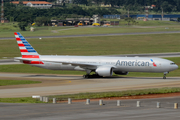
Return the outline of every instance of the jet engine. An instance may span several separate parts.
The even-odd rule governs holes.
[[[114,71],[115,74],[122,75],[126,75],[130,72],[118,71]]]
[[[112,76],[113,72],[112,67],[106,66],[101,66],[97,68],[95,72],[100,76]]]

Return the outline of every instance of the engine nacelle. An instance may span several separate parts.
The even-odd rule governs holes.
[[[122,75],[127,75],[129,72],[118,71],[114,71],[115,74]]]
[[[112,67],[106,66],[100,66],[102,67],[98,67],[95,72],[100,76],[112,76],[113,72]]]

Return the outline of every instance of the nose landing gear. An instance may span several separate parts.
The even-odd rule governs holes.
[[[164,72],[163,80],[164,79],[166,79],[166,75],[170,72]]]
[[[166,79],[166,74],[164,74],[163,79]]]

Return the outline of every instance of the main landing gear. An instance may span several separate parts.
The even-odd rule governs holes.
[[[90,78],[101,78],[102,76],[97,75],[99,74],[95,74],[91,75],[87,74],[82,76],[84,77],[82,78],[87,78],[85,79]]]
[[[170,72],[164,72],[163,80],[164,79],[166,79],[166,75]]]

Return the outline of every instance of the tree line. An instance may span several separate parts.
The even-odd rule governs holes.
[[[86,9],[81,7],[77,5],[73,5],[69,7],[54,8],[46,9],[38,9],[25,6],[21,5],[16,6],[16,5],[8,3],[5,3],[4,10],[4,17],[10,21],[15,21],[19,22],[19,27],[23,30],[25,30],[25,27],[29,24],[27,23],[32,23],[38,21],[44,21],[44,24],[47,25],[47,21],[49,21],[54,18],[59,19],[66,19],[66,17],[74,18],[83,17],[91,17],[95,14],[103,15],[108,14],[121,14],[114,8],[110,8],[108,9],[99,7],[95,8],[90,8]],[[39,25],[41,25],[40,23]],[[41,19],[43,20],[40,20]]]
[[[77,17],[76,15],[87,16],[91,17],[95,14],[103,15],[108,14],[121,14],[114,8],[110,8],[108,9],[99,7],[95,8],[90,8],[86,9],[76,5],[69,7],[58,8],[44,9],[39,9],[23,6],[18,6],[11,4],[6,4],[6,6],[4,8],[4,15],[9,21],[11,17],[13,17],[14,21],[18,21],[23,17],[30,17],[30,20],[33,21],[36,17],[40,17],[44,16],[50,18],[54,17],[59,18],[60,18],[64,15],[71,15],[75,17]]]
[[[26,1],[24,0],[4,0],[4,17],[8,19],[9,21],[13,21],[22,22],[21,26],[24,26],[28,24],[26,23],[32,23],[36,21],[41,21],[40,17],[44,19],[49,20],[53,18],[60,19],[64,19],[67,17],[75,18],[82,17],[91,17],[95,14],[99,14],[100,16],[104,15],[113,14],[122,14],[117,10],[119,9],[123,9],[133,11],[144,11],[144,7],[147,6],[155,5],[156,7],[152,10],[159,13],[163,8],[164,12],[179,12],[180,10],[180,0],[72,0],[73,4],[67,7],[68,6],[66,6],[59,8],[43,9],[39,9],[28,7],[21,5],[16,6],[16,5],[9,3],[12,1]],[[99,7],[101,6],[99,5],[103,3],[106,4],[111,4],[112,7],[108,8]],[[98,7],[81,7],[77,4],[80,4],[88,6],[96,5]],[[57,0],[38,0],[41,1],[54,2]],[[29,0],[32,1],[39,1],[37,0]],[[44,22],[45,25],[48,22]],[[65,0],[62,1],[65,2]]]
[[[137,10],[142,7],[147,6],[155,5],[154,11],[159,11],[163,9],[166,12],[179,12],[180,10],[180,0],[73,0],[73,2],[77,4],[81,4],[92,5],[93,2],[98,5],[100,5],[102,3],[107,4],[111,4],[112,7],[120,7],[128,9],[133,10],[136,8]]]
[[[179,12],[180,10],[180,0],[72,0],[72,3],[75,4],[83,4],[89,6],[95,5],[99,5],[103,3],[106,5],[107,4],[111,4],[112,7],[117,7],[133,10],[138,10],[144,7],[144,6],[148,6],[155,5],[154,11],[161,11],[163,8],[164,12]],[[4,0],[5,2],[18,1],[41,1],[54,2],[54,4],[57,0]],[[67,0],[62,0],[62,2],[64,2]]]

